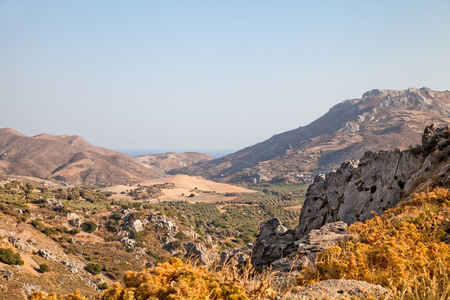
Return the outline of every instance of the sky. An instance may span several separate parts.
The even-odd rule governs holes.
[[[161,1],[59,1],[15,1],[0,0],[0,128],[9,127],[31,137],[41,133],[79,135],[94,145],[135,154],[145,154],[169,151],[200,151],[216,155],[230,153],[263,141],[274,135],[306,125],[323,115],[334,105],[346,99],[358,98],[371,89],[402,89],[428,87],[435,90],[450,90],[450,1],[446,0],[312,1],[293,0]]]

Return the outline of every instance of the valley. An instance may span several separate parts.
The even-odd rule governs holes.
[[[365,283],[357,283],[357,288],[368,283],[374,294],[401,293],[402,283],[395,275],[397,264],[388,265],[394,270],[389,276],[395,281],[386,281],[382,276],[366,275],[380,267],[376,262],[366,267],[345,264],[347,257],[331,252],[348,240],[359,239],[360,253],[370,246],[360,246],[368,241],[358,235],[366,226],[397,226],[391,218],[400,218],[408,230],[421,230],[410,227],[422,222],[421,215],[433,216],[437,221],[430,221],[438,231],[422,249],[448,248],[448,192],[450,174],[448,125],[450,112],[450,93],[421,88],[402,91],[374,90],[365,93],[361,99],[347,100],[335,106],[325,115],[307,126],[277,135],[270,139],[219,159],[200,153],[167,153],[134,157],[92,145],[79,136],[41,134],[30,138],[10,128],[0,129],[0,223],[0,290],[5,300],[26,299],[35,291],[68,295],[77,290],[88,299],[96,299],[103,293],[116,293],[119,284],[127,284],[127,275],[160,270],[163,262],[166,268],[189,268],[190,264],[205,266],[228,286],[236,284],[250,295],[248,281],[231,281],[223,272],[252,274],[246,279],[259,278],[261,284],[271,282],[260,279],[276,275],[279,287],[259,291],[268,300],[271,293],[283,295],[282,285],[288,285],[296,294],[305,292],[304,286],[313,287],[315,275],[324,281],[346,278],[346,274]],[[342,272],[329,272],[319,266],[330,264],[326,256],[338,258]],[[408,208],[401,203],[422,203],[426,197],[436,207],[429,211],[422,207]],[[412,282],[419,271],[407,267]],[[436,279],[448,286],[448,277],[442,276]],[[338,251],[353,258],[350,248]],[[34,300],[50,300],[36,292]],[[445,252],[434,256],[446,260]],[[438,125],[422,126],[432,120]],[[420,258],[427,262],[432,254]],[[417,242],[408,242],[407,249]],[[440,267],[449,268],[445,261]],[[389,229],[377,228],[381,233]],[[431,274],[419,273],[425,278]],[[233,268],[226,267],[227,260]]]

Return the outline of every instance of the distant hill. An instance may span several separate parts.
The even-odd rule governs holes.
[[[28,137],[9,128],[0,129],[0,174],[9,175],[24,175],[57,180],[72,185],[109,185],[123,183],[129,183],[156,178],[159,172],[153,168],[145,167],[134,161],[132,157],[109,149],[94,146],[89,143],[79,136],[72,136],[66,135],[56,136],[48,134],[42,134],[32,137]]]
[[[204,176],[230,182],[245,181],[257,182],[262,179],[278,181],[288,180],[296,182],[310,182],[317,172],[325,172],[335,169],[344,161],[355,160],[362,156],[366,151],[388,150],[397,147],[406,147],[419,144],[424,127],[433,123],[437,125],[450,124],[450,91],[436,92],[428,88],[411,88],[403,91],[375,89],[365,93],[361,99],[346,100],[332,107],[326,114],[309,125],[276,135],[265,141],[218,159],[170,172]]]
[[[210,155],[202,153],[192,152],[177,153],[171,152],[167,152],[169,153],[142,155],[134,158],[134,162],[135,161],[145,166],[155,168],[162,173],[164,173],[174,169],[186,167],[196,163],[209,161],[214,159]]]

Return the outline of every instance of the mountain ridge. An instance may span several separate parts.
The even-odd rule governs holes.
[[[273,136],[269,139],[226,156],[209,162],[197,164],[186,168],[171,171],[171,173],[182,173],[202,176],[230,182],[246,181],[255,183],[263,179],[271,180],[278,177],[283,177],[292,182],[310,182],[317,173],[331,171],[345,161],[358,159],[367,151],[375,151],[398,147],[406,147],[419,143],[423,127],[428,124],[444,125],[450,123],[450,91],[441,92],[432,90],[428,88],[411,88],[403,91],[374,89],[367,92],[359,99],[349,99],[332,106],[327,113],[309,124]]]

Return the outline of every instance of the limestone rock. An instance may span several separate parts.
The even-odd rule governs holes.
[[[301,239],[295,242],[298,247],[296,253],[307,257],[310,261],[314,261],[317,254],[324,251],[328,248],[333,245],[340,240],[344,240],[349,239],[350,235],[347,230],[348,226],[345,222],[341,221],[326,224],[319,229],[315,229],[311,230],[309,234]]]
[[[252,251],[248,249],[244,250],[238,247],[236,247],[230,250],[226,250],[221,253],[220,259],[220,263],[223,265],[231,261],[235,261],[238,265],[245,265],[250,260],[252,255]]]
[[[259,265],[268,266],[271,262],[288,255],[295,251],[295,247],[294,243],[297,237],[296,232],[291,230],[287,231],[286,227],[283,226],[278,218],[274,218],[262,224],[259,236],[255,241],[253,245],[252,260],[252,264],[256,266]]]
[[[61,211],[64,207],[64,206],[61,201],[58,201],[52,198],[45,200],[46,205],[54,207],[53,208],[53,210],[57,211]]]
[[[21,253],[26,253],[33,252],[35,249],[35,247],[28,241],[22,238],[13,236],[11,236],[10,235],[9,240],[13,246],[17,248]]]
[[[58,257],[54,256],[52,252],[46,249],[41,248],[34,250],[34,254],[36,254],[42,257],[47,260],[50,260],[55,262],[59,262],[61,260]]]
[[[69,225],[75,228],[81,228],[81,225],[83,222],[82,218],[75,213],[68,213],[66,217],[68,221]]]
[[[188,230],[184,230],[182,231],[185,235],[194,239],[194,240],[199,238],[201,236],[193,230],[191,229]]]
[[[215,252],[208,249],[203,245],[199,243],[196,243],[188,242],[184,244],[186,251],[185,257],[188,258],[192,259],[198,262],[199,264],[209,266],[213,264],[214,262],[218,260],[218,254]]]
[[[144,230],[143,224],[141,220],[137,219],[139,220],[136,220],[132,221],[129,225],[131,229],[135,232],[140,232]]]
[[[283,299],[294,300],[306,300],[315,299],[319,300],[332,299],[384,299],[390,295],[390,290],[378,285],[371,284],[364,281],[359,281],[351,279],[349,280],[343,280],[329,279],[331,280],[322,281],[316,284],[308,285],[303,288],[299,289],[288,294],[283,295]]]
[[[179,230],[174,221],[167,218],[166,216],[153,212],[149,214],[148,220],[152,223],[157,227],[162,227],[174,232],[178,232]]]
[[[74,260],[69,259],[65,259],[60,262],[72,273],[77,274],[81,272],[83,270],[84,266],[83,264]]]

